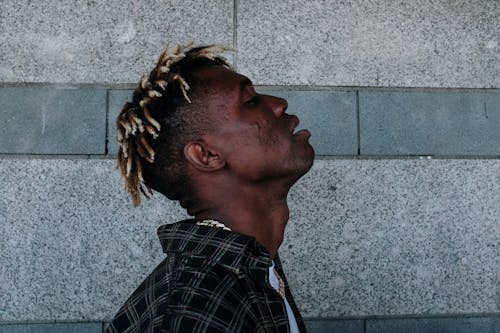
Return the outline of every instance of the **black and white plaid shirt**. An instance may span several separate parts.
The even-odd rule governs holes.
[[[284,301],[277,291],[269,284],[268,269],[271,265],[271,259],[266,249],[251,237],[223,229],[196,225],[192,219],[173,224],[161,226],[158,230],[160,241],[167,257],[137,289],[120,309],[106,331],[107,333],[126,332],[233,332],[289,332],[289,324]],[[276,270],[286,284],[285,293],[296,319],[300,332],[306,332],[304,324],[290,291],[278,257],[274,259]]]

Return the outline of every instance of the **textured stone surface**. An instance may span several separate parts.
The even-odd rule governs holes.
[[[0,153],[67,154],[104,154],[105,150],[106,98],[106,91],[102,89],[79,88],[75,89],[40,88],[0,88],[0,100],[2,104],[0,132]]]
[[[291,217],[281,255],[298,303],[306,317],[316,317],[441,313],[499,313],[500,225],[497,220],[500,215],[500,160],[317,160],[312,170],[290,194]],[[158,195],[136,210],[132,208],[123,192],[112,160],[13,159],[0,159],[0,321],[39,320],[108,320],[137,285],[163,257],[155,232],[158,225],[186,217],[177,206]]]
[[[0,324],[0,333],[102,333],[103,329],[103,324],[98,322],[99,323],[80,323],[70,322],[68,323],[46,323],[12,324]]]
[[[467,333],[471,332],[492,333],[497,333],[500,329],[500,321],[499,317],[466,317],[462,318],[409,318],[387,319],[370,319],[366,320],[366,329],[363,329],[365,320],[318,319],[306,319],[305,322],[309,333],[398,333],[402,332],[409,333]],[[100,333],[109,324],[105,323],[88,323],[66,322],[64,323],[18,323],[0,324],[0,333],[79,333],[83,332],[88,333]]]
[[[156,228],[161,224],[175,221],[184,215],[175,205],[158,195],[138,209],[133,209],[123,191],[113,160],[60,160],[0,159],[0,264],[0,320],[100,320],[111,317],[152,268],[163,258],[161,248],[156,235]]]
[[[239,1],[237,17],[238,27],[237,34],[238,58],[237,63],[240,70],[249,75],[259,84],[302,84],[356,86],[482,87],[500,87],[500,24],[500,6],[498,1],[431,1],[423,0],[394,2],[390,1],[336,1],[318,0],[303,2],[289,1]]]
[[[500,206],[500,160],[317,160],[313,169],[290,193],[291,218],[281,253],[290,282],[305,315],[313,317],[445,313],[500,313],[498,269],[500,261]]]
[[[390,155],[404,154],[431,155],[500,155],[500,133],[498,129],[500,125],[500,91],[431,91],[421,92],[414,90],[409,91],[399,90],[384,91],[376,90],[360,90],[359,95],[359,103],[361,154],[371,155],[375,154]]]
[[[4,46],[0,50],[0,82],[137,82],[141,74],[151,68],[165,44],[186,43],[193,40],[198,43],[220,43],[231,46],[233,37],[233,1],[229,0],[218,1],[182,0],[154,1],[135,1],[129,0],[91,1],[77,2],[69,0],[47,2],[22,0],[22,1],[3,1],[0,13],[0,44]]]
[[[398,333],[402,332],[409,333],[473,333],[477,332],[486,333],[496,333],[500,332],[500,317],[487,317],[469,318],[434,318],[412,319],[391,319],[367,320],[366,327],[366,333]]]
[[[363,333],[363,320],[338,320],[326,319],[324,320],[306,320],[306,326],[309,333]]]
[[[317,155],[356,155],[358,147],[357,138],[356,91],[320,91],[277,90],[259,89],[262,93],[274,95],[282,97],[288,100],[288,106],[287,113],[294,114],[298,116],[300,120],[299,128],[304,128],[309,129],[312,133],[310,141],[314,148]]]
[[[356,96],[356,91],[316,91],[280,90],[257,87],[260,93],[279,96],[288,100],[288,113],[297,115],[300,120],[299,128],[306,128],[312,131],[311,143],[314,147],[317,155],[357,155],[357,135]],[[114,122],[125,102],[131,100],[132,90],[109,90],[109,119],[108,152],[113,155],[117,153],[117,147],[115,138],[116,134]]]

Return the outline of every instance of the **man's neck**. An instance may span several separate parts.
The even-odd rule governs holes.
[[[223,223],[232,230],[236,232],[254,237],[257,241],[267,249],[272,259],[276,256],[279,247],[283,240],[284,230],[289,217],[289,211],[286,199],[288,191],[288,186],[281,190],[275,185],[257,187],[253,186],[231,186],[221,191],[221,187],[211,187],[210,194],[205,196],[208,200],[198,207],[194,213],[196,220],[211,219],[216,220]]]

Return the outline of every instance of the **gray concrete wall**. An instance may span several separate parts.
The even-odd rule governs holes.
[[[239,70],[253,78],[256,83],[270,85],[402,86],[411,87],[467,87],[482,88],[499,87],[500,5],[496,0],[476,1],[443,0],[439,1],[418,0],[397,2],[389,1],[328,1],[324,0],[302,1],[201,1],[197,0],[139,1],[30,1],[25,0],[13,2],[2,1],[0,43],[5,46],[0,51],[0,82],[122,83],[136,82],[139,75],[150,68],[165,43],[187,42],[193,40],[202,43],[220,43],[237,48],[236,61]]]
[[[151,70],[151,64],[156,62],[159,53],[166,43],[186,43],[190,41],[231,44],[233,39],[233,2],[228,0],[214,1],[180,0],[158,1],[135,1],[131,0],[89,1],[82,2],[70,0],[54,1],[31,1],[25,0],[13,2],[2,0],[0,18],[0,44],[6,46],[0,49],[0,82],[98,83],[112,83],[137,82],[140,75],[145,72]]]
[[[311,140],[318,154],[313,170],[290,193],[291,217],[281,254],[300,307],[312,332],[500,332],[500,163],[500,74],[500,6],[498,1],[211,1],[0,1],[0,155],[0,332],[99,332],[128,295],[163,256],[155,234],[157,226],[186,216],[176,205],[158,196],[133,210],[121,188],[115,167],[114,118],[141,74],[151,67],[166,42],[220,43],[238,48],[229,58],[236,68],[254,80],[259,90],[288,98],[290,113],[299,114],[303,125],[313,131]]]
[[[495,160],[363,160],[338,159],[316,161],[312,170],[290,193],[291,216],[282,250],[283,260],[300,307],[306,317],[327,317],[393,315],[493,313],[498,311],[499,282],[498,278],[500,195],[500,162]],[[186,216],[182,211],[158,194],[139,209],[131,208],[120,184],[113,160],[95,159],[86,160],[5,158],[1,162],[0,195],[2,199],[0,209],[2,218],[0,251],[2,260],[0,304],[5,305],[0,314],[2,320],[68,320],[81,319],[108,320],[116,308],[163,257],[155,232],[158,225],[173,222]]]

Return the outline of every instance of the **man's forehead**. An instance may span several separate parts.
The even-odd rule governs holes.
[[[251,80],[247,77],[230,69],[226,68],[222,66],[211,66],[200,71],[199,78],[207,84],[213,87],[223,88],[233,90],[244,90],[248,86],[252,85]]]

